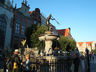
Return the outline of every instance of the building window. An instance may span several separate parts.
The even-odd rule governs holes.
[[[20,24],[18,23],[16,23],[15,32],[17,34],[19,34],[20,30]]]
[[[0,19],[0,48],[4,48],[5,37],[6,31],[7,23],[5,18],[1,16]]]
[[[21,33],[23,36],[25,32],[25,28],[22,24]]]
[[[34,22],[35,25],[37,23],[35,19]]]

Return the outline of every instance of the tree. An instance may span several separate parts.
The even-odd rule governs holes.
[[[76,44],[75,40],[70,39],[64,36],[61,36],[59,40],[60,45],[63,51],[67,50],[66,51],[74,50],[76,48]]]
[[[60,44],[58,40],[53,40],[53,42],[52,47],[54,51],[56,49],[61,50],[61,48]]]
[[[25,34],[27,41],[26,42],[29,47],[31,47],[31,34],[35,32],[36,30],[36,26],[38,25],[31,25],[31,27],[28,27],[25,32]]]
[[[36,25],[32,25],[31,27],[27,29],[25,35],[26,33],[27,41],[28,46],[33,48],[36,47],[40,50],[43,48],[44,48],[44,41],[40,41],[38,37],[40,37],[38,36],[45,33],[45,32],[48,28],[46,26]]]
[[[91,51],[96,54],[96,49],[95,49],[93,50]]]

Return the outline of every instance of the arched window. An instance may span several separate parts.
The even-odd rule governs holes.
[[[4,48],[5,37],[7,24],[6,19],[5,20],[4,16],[0,16],[0,48]]]

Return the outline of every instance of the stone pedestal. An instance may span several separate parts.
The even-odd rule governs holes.
[[[50,40],[46,40],[45,43],[45,53],[48,54],[52,54],[52,50],[53,52],[52,47],[52,41]]]
[[[45,41],[45,50],[44,51],[46,55],[48,54],[52,54],[53,50],[52,48],[53,40],[57,39],[58,36],[57,35],[53,35],[51,31],[46,31],[44,35],[40,36],[39,35],[39,40],[43,41],[41,40]]]

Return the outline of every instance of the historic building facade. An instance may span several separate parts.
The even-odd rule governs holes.
[[[40,9],[39,8],[35,8],[35,9],[36,10],[32,11],[29,12],[32,20],[33,22],[33,24],[41,24],[41,15],[40,17],[41,13],[40,15]]]
[[[26,39],[25,33],[26,29],[27,28],[31,26],[33,24],[37,24],[46,25],[47,18],[41,13],[39,8],[37,8],[33,11],[29,11],[30,8],[28,4],[27,5],[27,0],[23,0],[22,5],[20,8],[16,8],[16,5],[15,8],[13,8],[11,2],[10,4],[10,0],[0,0],[0,11],[1,9],[0,14],[0,48],[4,48],[6,47],[15,49],[13,48],[19,48],[21,44],[22,39]],[[70,33],[70,28],[66,29],[58,30],[57,31],[53,25],[54,34],[56,34],[63,35],[67,37],[72,38],[71,34]]]
[[[26,29],[27,28],[31,26],[33,24],[42,24],[42,21],[44,23],[44,17],[41,16],[44,16],[40,13],[40,9],[38,8],[37,8],[33,11],[29,11],[30,8],[28,4],[27,6],[27,0],[23,1],[25,0],[23,0],[21,8],[16,8],[16,6],[13,10],[14,15],[13,24],[12,29],[13,27],[12,32],[12,40],[11,41],[12,45],[11,43],[12,48],[19,48],[21,44],[21,41],[24,39],[26,39],[25,33]],[[43,17],[43,20],[40,19],[42,19]]]
[[[70,31],[72,30],[69,28],[65,28],[67,29],[63,29],[57,30],[59,36],[63,36],[62,35],[71,39],[73,39],[73,38]]]
[[[13,24],[12,29],[13,27],[12,32],[12,42],[11,40],[12,44],[11,43],[13,49],[14,48],[19,48],[21,44],[22,39],[26,39],[25,34],[26,28],[31,26],[32,22],[33,24],[33,19],[32,21],[31,17],[29,13],[29,8],[31,7],[28,6],[26,1],[24,2],[23,0],[21,8],[16,8],[16,6],[13,10],[14,14]]]
[[[95,42],[93,41],[89,41],[91,42],[77,42],[77,48],[78,48],[80,52],[85,52],[86,48],[91,52],[92,50],[96,49],[95,46]]]
[[[41,19],[41,23],[42,25],[46,25],[47,19],[42,13],[40,13]]]
[[[41,13],[39,8],[35,8],[35,10],[29,12],[32,20],[33,22],[33,24],[37,24],[46,25],[47,18]]]
[[[0,0],[0,48],[2,49],[6,48],[10,48],[11,46],[11,41],[12,27],[12,23],[13,17],[12,6],[10,2],[10,0]]]

